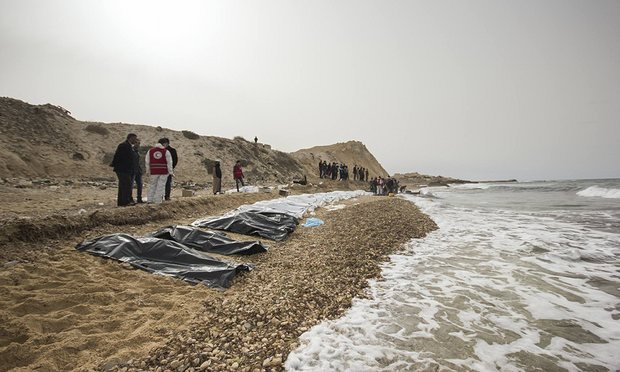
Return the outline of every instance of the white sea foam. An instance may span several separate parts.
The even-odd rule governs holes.
[[[464,184],[449,184],[450,187],[458,189],[469,190],[474,190],[476,189],[485,190],[493,186],[492,184],[484,183],[466,183]]]
[[[436,197],[434,193],[430,190],[432,189],[428,187],[424,187],[419,190],[419,194],[421,197],[434,198]],[[439,188],[432,188],[436,190]]]
[[[612,189],[601,187],[595,185],[587,188],[578,192],[577,191],[577,195],[584,197],[593,197],[612,198],[617,199],[615,198],[620,198],[620,189],[610,188]]]
[[[344,371],[441,370],[510,371],[564,369],[569,371],[603,369],[620,370],[620,360],[616,354],[620,347],[620,302],[618,273],[620,252],[620,234],[589,229],[579,224],[517,211],[447,207],[441,200],[408,196],[441,227],[422,239],[410,241],[407,251],[394,255],[383,267],[383,280],[370,282],[368,298],[355,300],[352,307],[342,318],[318,324],[300,337],[300,347],[289,354],[285,367],[292,371]]]

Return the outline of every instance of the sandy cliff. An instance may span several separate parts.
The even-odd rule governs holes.
[[[319,161],[343,163],[348,165],[351,179],[353,177],[352,172],[354,166],[364,167],[368,169],[370,178],[378,176],[387,177],[388,173],[366,147],[364,144],[358,141],[349,141],[344,143],[338,143],[333,145],[317,146],[299,150],[291,154],[295,158],[300,162],[306,173],[312,174],[317,172]]]
[[[141,140],[141,152],[145,153],[160,137],[168,137],[173,147],[177,149],[180,160],[175,173],[177,182],[209,183],[212,177],[210,173],[214,159],[221,159],[225,185],[232,184],[232,167],[237,159],[241,159],[247,181],[253,184],[285,183],[305,175],[311,180],[315,180],[318,159],[348,164],[351,170],[355,164],[369,168],[371,175],[388,175],[386,171],[361,142],[353,141],[301,150],[291,154],[272,149],[269,145],[251,142],[239,137],[232,139],[201,135],[188,131],[179,131],[161,127],[135,124],[90,122],[77,120],[64,108],[50,104],[42,105],[32,105],[22,101],[6,97],[0,99],[0,142],[6,151],[0,152],[0,171],[4,177],[114,179],[114,175],[109,165],[116,147],[131,132],[137,133]]]

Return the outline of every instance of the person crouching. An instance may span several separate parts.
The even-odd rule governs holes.
[[[147,203],[162,203],[165,191],[166,183],[169,175],[174,176],[173,171],[173,162],[171,153],[167,149],[165,145],[167,144],[166,139],[162,137],[156,145],[149,150],[145,158],[145,167],[150,177]]]

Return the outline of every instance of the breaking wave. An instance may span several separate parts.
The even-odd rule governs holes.
[[[592,197],[613,198],[615,199],[620,198],[620,189],[616,189],[612,188],[610,189],[602,187],[596,186],[591,186],[587,188],[578,192],[577,191],[577,195],[584,197]]]
[[[463,184],[449,184],[450,187],[459,189],[468,190],[477,190],[475,189],[485,190],[491,187],[492,187],[492,185],[485,183],[467,183]]]

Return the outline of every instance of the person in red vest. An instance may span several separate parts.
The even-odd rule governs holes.
[[[240,160],[237,160],[233,168],[233,176],[236,184],[237,192],[239,192],[239,184],[240,182],[242,186],[244,186],[244,182],[243,177],[244,177],[242,169]]]
[[[171,153],[167,150],[166,146],[168,142],[164,137],[158,141],[158,143],[148,151],[145,157],[145,165],[146,171],[150,176],[150,180],[147,201],[149,203],[162,203],[164,196],[166,183],[169,175],[174,177],[173,166],[173,161]]]

